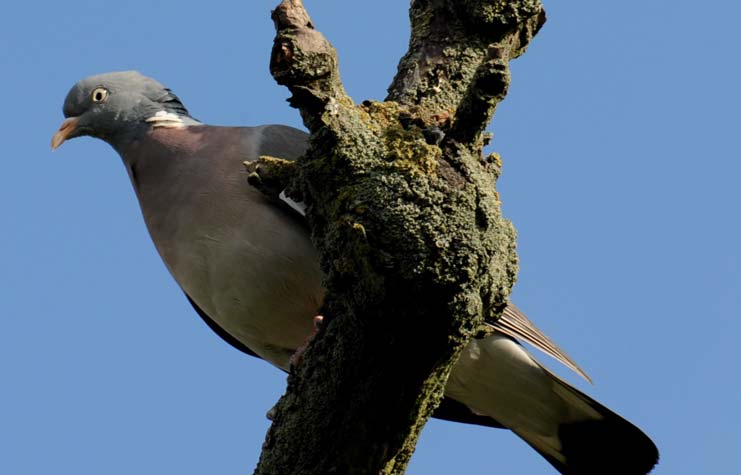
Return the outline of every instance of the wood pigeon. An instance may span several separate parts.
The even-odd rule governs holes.
[[[266,155],[294,160],[306,150],[308,134],[288,126],[229,127],[205,125],[192,117],[179,98],[157,81],[130,70],[86,77],[72,87],[63,104],[65,120],[51,141],[54,150],[71,137],[92,136],[108,142],[122,158],[139,201],[146,226],[166,266],[206,324],[231,345],[287,371],[291,356],[314,331],[314,319],[324,295],[318,257],[301,216],[277,200],[273,201],[248,185],[242,163]],[[513,305],[509,305],[500,319],[489,323],[488,333],[471,341],[464,349],[448,380],[443,401],[435,416],[443,419],[511,429],[564,475],[618,474],[631,475],[647,474],[659,459],[656,446],[641,430],[545,369],[517,341],[522,340],[549,354],[586,378],[584,372]]]

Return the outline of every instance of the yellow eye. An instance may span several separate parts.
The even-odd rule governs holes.
[[[109,93],[107,89],[100,87],[95,89],[94,89],[91,95],[91,97],[92,101],[97,103],[104,102],[108,97]]]

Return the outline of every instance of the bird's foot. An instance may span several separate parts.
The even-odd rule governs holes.
[[[266,418],[271,421],[273,421],[274,420],[277,413],[277,402],[276,405],[271,408],[266,414]]]
[[[320,330],[323,320],[323,316],[315,316],[313,320],[314,328],[313,332],[307,337],[305,341],[293,354],[290,358],[289,361],[291,368],[295,368],[301,365],[303,361],[303,356],[309,344],[318,332]]]

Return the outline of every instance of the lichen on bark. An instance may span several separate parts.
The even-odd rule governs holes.
[[[498,156],[483,157],[482,149],[488,138],[483,132],[498,102],[505,96],[509,80],[508,61],[520,54],[546,18],[538,1],[414,0],[410,8],[412,34],[408,53],[403,57],[386,101],[354,104],[342,88],[335,49],[315,28],[300,0],[284,0],[273,13],[277,34],[271,57],[271,71],[276,80],[292,91],[291,104],[298,108],[311,134],[309,151],[292,167],[265,157],[264,177],[253,177],[253,184],[269,183],[269,191],[286,184],[308,204],[307,217],[326,278],[325,324],[306,352],[303,363],[289,374],[287,391],[277,405],[256,474],[400,474],[405,470],[420,431],[440,401],[448,374],[462,348],[487,319],[497,319],[516,277],[515,230],[503,216],[494,183],[502,168]]]

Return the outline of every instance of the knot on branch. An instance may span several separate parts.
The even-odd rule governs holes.
[[[334,49],[321,33],[315,30],[307,28],[282,30],[275,39],[271,55],[270,71],[279,84],[289,86],[304,82],[313,81],[327,77],[337,68],[336,55]]]
[[[278,31],[289,28],[297,29],[304,28],[314,29],[314,26],[301,0],[288,0],[282,2],[276,9],[272,11],[271,18],[273,19],[276,31]]]
[[[271,53],[270,70],[277,83],[289,87],[294,96],[288,100],[292,106],[300,109],[306,126],[313,131],[321,126],[320,116],[330,101],[352,104],[343,87],[339,75],[338,62],[336,50],[322,34],[316,30],[309,16],[300,0],[284,0],[272,13],[277,33]]]

